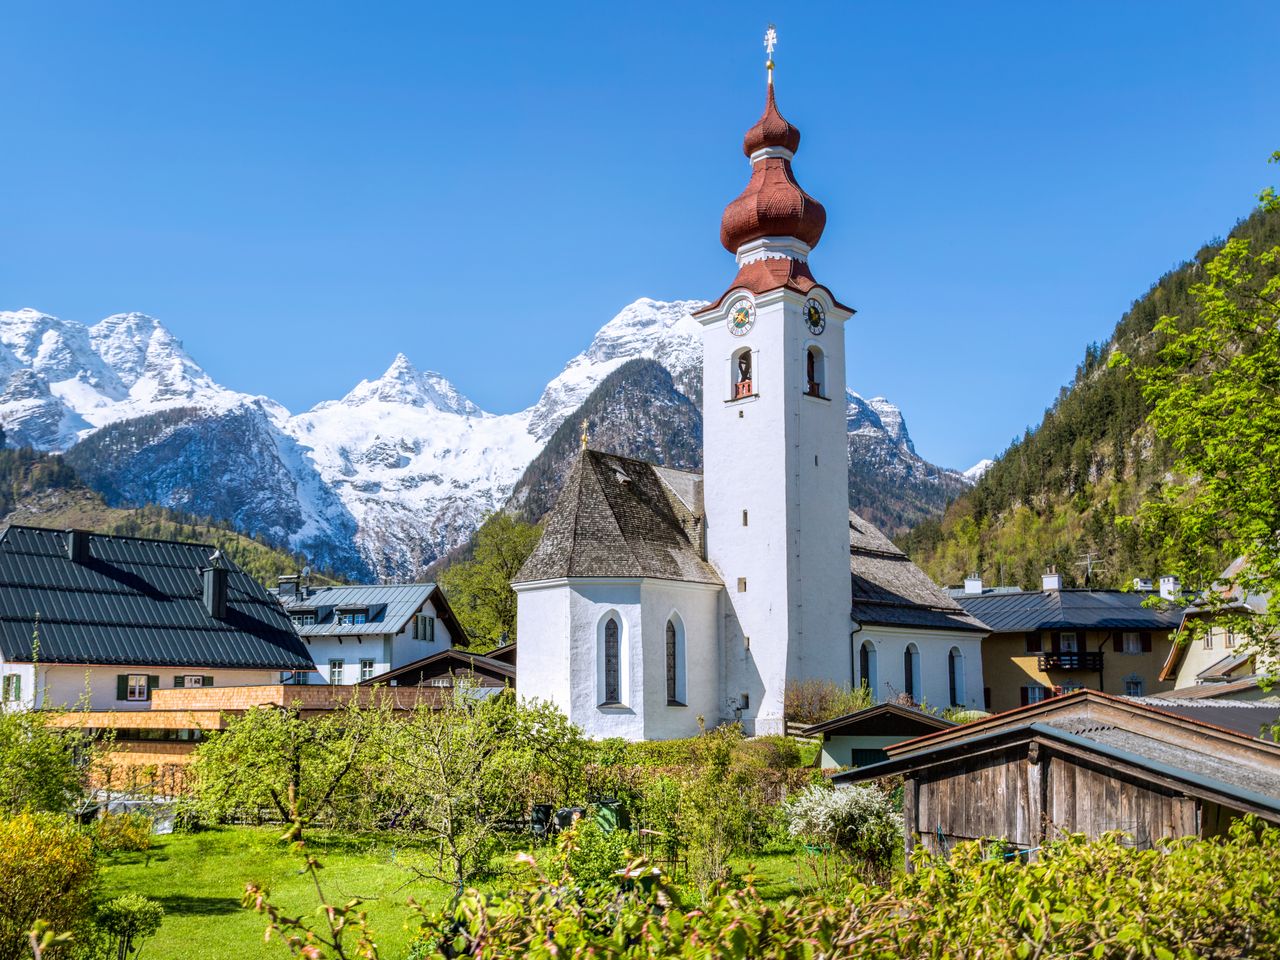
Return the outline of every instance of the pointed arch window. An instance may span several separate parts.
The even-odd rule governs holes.
[[[858,671],[856,679],[861,686],[868,689],[874,698],[876,690],[876,651],[874,645],[868,640],[864,640],[858,648]]]
[[[904,651],[904,691],[913,702],[918,702],[921,693],[920,662],[919,648],[913,643],[908,645]]]
[[[685,689],[684,642],[683,631],[677,619],[673,617],[667,621],[665,635],[666,683],[667,701],[669,705],[685,705]]]
[[[951,706],[962,706],[965,699],[963,654],[958,647],[953,647],[949,653],[948,660],[949,693]]]
[[[620,627],[616,617],[610,616],[604,627],[604,703],[609,704],[617,704],[621,702],[621,666]]]

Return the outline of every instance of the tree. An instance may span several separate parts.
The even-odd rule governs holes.
[[[96,920],[97,927],[107,939],[109,947],[109,956],[115,960],[126,960],[139,954],[145,941],[154,935],[160,928],[164,915],[163,907],[155,901],[135,893],[114,898],[99,908]]]
[[[31,955],[28,933],[39,919],[45,921],[51,931],[60,934],[85,932],[89,923],[97,868],[90,838],[69,819],[49,814],[24,813],[10,818],[0,818],[0,960],[15,960]],[[47,956],[63,955],[65,951],[55,947]]]
[[[1256,250],[1248,238],[1232,237],[1203,268],[1203,279],[1189,289],[1197,308],[1193,316],[1162,316],[1156,325],[1157,362],[1132,368],[1151,407],[1150,424],[1174,452],[1173,478],[1137,512],[1138,525],[1162,539],[1175,572],[1208,609],[1239,622],[1231,624],[1254,638],[1255,644],[1273,649],[1280,624],[1280,245]],[[1265,612],[1246,618],[1229,610],[1235,599],[1245,595],[1269,598]],[[1270,188],[1260,196],[1264,210],[1280,211],[1280,200]],[[1235,572],[1222,576],[1224,563],[1237,557],[1246,559]],[[1192,633],[1207,626],[1191,617]],[[1113,362],[1124,365],[1131,361],[1119,354]]]
[[[213,734],[197,748],[193,765],[194,784],[193,809],[198,815],[216,820],[239,814],[257,815],[264,807],[291,825],[290,837],[301,838],[303,827],[322,813],[331,813],[358,802],[359,789],[352,786],[355,773],[364,767],[378,738],[378,724],[384,712],[360,707],[354,695],[346,709],[303,718],[297,705],[253,708],[231,721],[226,730]]]
[[[86,791],[88,773],[96,750],[84,735],[73,729],[59,729],[50,724],[51,712],[0,709],[0,815],[26,812],[69,813]]]
[[[440,582],[469,637],[483,645],[493,645],[516,639],[516,595],[509,585],[536,546],[541,535],[540,528],[502,511],[488,517],[476,535],[473,559],[449,566],[440,576]]]

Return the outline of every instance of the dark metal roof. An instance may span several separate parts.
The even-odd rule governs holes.
[[[965,610],[985,623],[994,633],[1025,632],[1049,629],[1098,629],[1175,630],[1180,624],[1181,609],[1173,603],[1158,607],[1144,607],[1143,603],[1151,594],[1131,592],[1065,589],[1060,590],[967,596],[956,598]]]
[[[925,628],[984,633],[989,631],[981,619],[971,615],[943,590],[877,529],[851,510],[849,516],[851,562],[851,616],[858,624]]]
[[[263,586],[224,558],[221,563],[227,570],[227,617],[212,618],[203,602],[203,572],[216,548],[210,545],[88,534],[88,559],[78,563],[69,558],[67,532],[13,525],[0,536],[0,649],[9,661],[33,660],[33,633],[37,633],[39,662],[309,670],[315,667],[283,611]]]
[[[1135,701],[1194,720],[1255,737],[1274,739],[1271,733],[1272,726],[1280,722],[1280,700],[1260,701],[1248,701],[1208,698],[1200,699],[1167,698],[1168,694],[1156,697],[1135,698]]]
[[[904,740],[955,726],[953,722],[906,705],[886,702],[807,727],[801,732],[803,736],[831,735],[850,736],[900,736]]]

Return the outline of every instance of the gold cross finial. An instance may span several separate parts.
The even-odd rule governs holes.
[[[768,74],[768,82],[772,85],[772,73],[774,66],[772,54],[777,42],[777,35],[775,26],[771,23],[767,29],[764,38],[764,45],[767,55],[766,66]]]
[[[586,451],[588,444],[588,433],[589,421],[585,418],[580,426],[582,427],[581,434],[581,449]]]

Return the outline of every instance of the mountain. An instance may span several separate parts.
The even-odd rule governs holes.
[[[1160,278],[1121,318],[1107,342],[1088,345],[1071,383],[1063,388],[1038,425],[1013,442],[940,517],[922,522],[898,542],[937,582],[954,583],[977,571],[988,581],[1037,588],[1044,567],[1055,564],[1069,586],[1081,585],[1085,570],[1092,570],[1090,585],[1120,587],[1135,578],[1162,574],[1161,544],[1116,519],[1133,513],[1168,477],[1174,457],[1147,424],[1149,408],[1129,370],[1107,363],[1112,351],[1123,350],[1137,367],[1152,363],[1158,343],[1152,329],[1161,315],[1173,315],[1191,323],[1197,310],[1189,289],[1203,278],[1203,264],[1221,248],[1220,240],[1201,249],[1193,258]],[[1249,238],[1255,251],[1280,243],[1280,213],[1260,211],[1236,225],[1231,235]]]
[[[612,318],[545,388],[535,405],[513,414],[492,414],[481,409],[438,372],[420,369],[399,353],[381,376],[357,383],[346,395],[295,415],[269,398],[234,392],[215,383],[159,320],[141,313],[118,314],[89,327],[30,309],[0,313],[0,421],[15,444],[58,452],[111,507],[151,504],[217,519],[357,579],[410,579],[466,541],[487,514],[509,503],[531,517],[544,511],[587,419],[595,445],[616,445],[617,451],[695,469],[701,458],[701,329],[691,315],[703,301],[658,301],[637,299]],[[917,455],[897,407],[885,400],[849,394],[851,502],[893,532],[941,508],[965,482],[959,474],[933,466]]]

